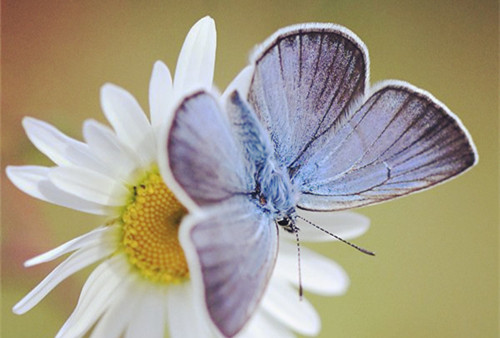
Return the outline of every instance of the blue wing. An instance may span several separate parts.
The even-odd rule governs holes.
[[[475,148],[466,130],[455,116],[441,103],[425,92],[403,82],[390,82],[374,92],[356,112],[337,127],[322,149],[309,159],[295,179],[301,186],[302,195],[298,205],[304,208],[320,210],[336,210],[356,207],[379,202],[425,189],[459,174],[476,163]]]
[[[427,93],[406,83],[392,82],[367,96],[366,91],[368,80],[368,56],[363,43],[351,32],[339,26],[324,24],[310,24],[282,29],[269,39],[254,57],[254,72],[248,91],[248,100],[271,137],[278,161],[287,168],[292,181],[302,193],[298,202],[299,207],[314,210],[340,210],[375,203],[424,189],[455,176],[464,171],[476,162],[476,152],[468,133],[458,120],[444,105]]]
[[[184,247],[191,247],[197,254],[190,257],[191,250],[186,250],[190,266],[199,266],[192,274],[200,273],[202,278],[192,278],[193,282],[202,280],[203,285],[195,285],[195,288],[204,290],[203,295],[209,316],[217,328],[224,336],[231,337],[241,330],[252,314],[264,292],[273,269],[277,252],[277,229],[270,219],[268,214],[264,214],[255,204],[250,204],[245,196],[237,196],[214,207],[205,209],[203,213],[187,216],[181,228],[180,238]]]
[[[186,98],[178,108],[175,113],[167,140],[168,163],[175,180],[193,201],[199,206],[211,205],[232,197],[237,194],[245,194],[254,190],[253,175],[250,167],[246,166],[241,147],[241,143],[236,139],[229,121],[215,98],[204,92],[198,92]]]
[[[245,166],[249,175],[255,176],[256,172],[270,161],[274,161],[274,151],[267,133],[263,128],[257,117],[251,108],[240,96],[238,92],[236,91],[230,94],[229,99],[226,104],[226,110],[236,138],[239,142],[245,161]]]
[[[253,107],[260,120],[269,132],[280,164],[289,169],[292,176],[309,157],[321,146],[333,127],[347,115],[350,107],[365,93],[368,73],[366,49],[361,41],[352,32],[334,25],[320,24],[310,24],[303,26],[293,26],[276,32],[254,57],[254,72],[248,92],[248,100]]]
[[[235,92],[231,97],[226,116],[220,108],[217,100],[209,93],[199,92],[185,98],[175,112],[166,141],[167,159],[171,174],[188,198],[188,204],[192,203],[201,208],[183,221],[180,237],[188,259],[194,284],[200,281],[208,314],[219,331],[226,336],[233,336],[244,326],[261,298],[271,274],[276,257],[278,236],[276,226],[270,218],[258,205],[252,196],[256,186],[255,179],[256,169],[269,158],[271,151],[270,144],[256,118]]]

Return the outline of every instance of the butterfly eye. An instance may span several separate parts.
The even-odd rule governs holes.
[[[298,231],[298,227],[295,226],[295,223],[290,217],[286,216],[278,219],[276,219],[276,223],[280,226],[286,231],[290,233],[295,233]]]
[[[289,222],[287,218],[284,218],[277,220],[278,225],[282,226],[286,226],[290,223]]]

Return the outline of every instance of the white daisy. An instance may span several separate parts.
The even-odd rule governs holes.
[[[101,91],[102,109],[113,129],[92,120],[87,120],[83,127],[84,142],[74,140],[47,123],[31,118],[24,118],[23,125],[29,138],[35,146],[55,163],[55,167],[27,166],[8,166],[7,171],[8,178],[21,190],[32,196],[52,203],[88,213],[108,216],[107,223],[50,251],[29,260],[24,265],[31,266],[53,260],[68,253],[72,253],[13,308],[15,313],[22,314],[34,307],[58,284],[72,274],[96,262],[100,263],[86,281],[76,308],[58,333],[57,337],[80,337],[94,327],[91,337],[163,337],[166,331],[173,337],[203,337],[214,335],[203,311],[195,302],[188,266],[178,239],[179,223],[186,211],[164,183],[158,171],[157,148],[161,126],[169,118],[172,107],[182,95],[200,87],[209,89],[212,85],[215,54],[215,25],[211,18],[205,17],[194,25],[187,37],[180,54],[173,83],[168,68],[161,62],[155,63],[150,84],[151,123],[133,96],[117,86],[106,84]],[[319,332],[320,324],[319,318],[313,307],[305,300],[299,301],[298,293],[292,286],[297,284],[297,270],[295,244],[287,244],[283,237],[277,264],[265,296],[255,315],[241,334],[243,336],[291,336],[293,331],[312,336]],[[349,281],[343,270],[331,261],[302,248],[303,288],[315,293],[332,295],[344,293]],[[332,231],[347,238],[366,232],[368,224],[367,218],[351,213],[337,213],[333,219],[316,221]],[[318,232],[312,234],[302,231],[302,240],[324,240],[325,236]],[[314,222],[317,215],[307,215]]]

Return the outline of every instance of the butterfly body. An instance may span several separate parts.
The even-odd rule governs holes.
[[[253,194],[265,212],[270,212],[275,223],[286,231],[292,233],[298,231],[298,229],[295,225],[296,212],[295,207],[296,202],[294,197],[295,195],[293,186],[288,178],[288,175],[281,172],[272,171],[263,175],[262,179],[258,179],[257,182],[262,182],[262,187],[260,183],[257,183],[257,189]]]
[[[246,155],[247,167],[252,169],[254,179],[250,186],[252,190],[250,195],[264,213],[268,213],[273,221],[288,232],[293,232],[297,229],[294,224],[298,194],[297,188],[292,181],[286,167],[279,162],[271,145],[272,143],[267,132],[263,130],[253,110],[243,101],[238,92],[233,92],[226,107],[229,114],[230,120],[236,132],[235,138],[239,139],[240,147]]]
[[[263,168],[257,171],[257,175],[255,179],[256,187],[254,194],[258,199],[260,206],[267,212],[271,213],[276,218],[295,213],[296,195],[296,190],[290,180],[286,171],[271,162],[267,162],[263,167]]]

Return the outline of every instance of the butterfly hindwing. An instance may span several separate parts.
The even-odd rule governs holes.
[[[215,207],[208,208],[201,216],[187,216],[180,237],[184,246],[192,246],[196,253],[194,263],[200,267],[194,273],[200,272],[203,285],[195,286],[203,288],[205,303],[212,322],[224,336],[231,337],[241,330],[252,314],[261,298],[274,267],[277,245],[277,229],[270,219],[268,214],[264,214],[255,204],[249,203],[245,196],[236,196],[221,203]]]
[[[242,99],[237,91],[233,91],[229,96],[226,106],[226,110],[230,122],[232,126],[235,137],[239,142],[242,153],[245,159],[245,165],[249,175],[255,175],[257,170],[262,167],[273,158],[274,151],[268,136],[257,117],[246,101]]]
[[[392,81],[375,91],[358,110],[339,126],[324,148],[315,154],[300,173],[298,179],[302,184],[302,195],[299,205],[309,209],[343,209],[375,203],[407,194],[427,188],[459,174],[474,164],[476,160],[475,150],[469,135],[460,122],[446,107],[429,94],[406,83]]]

